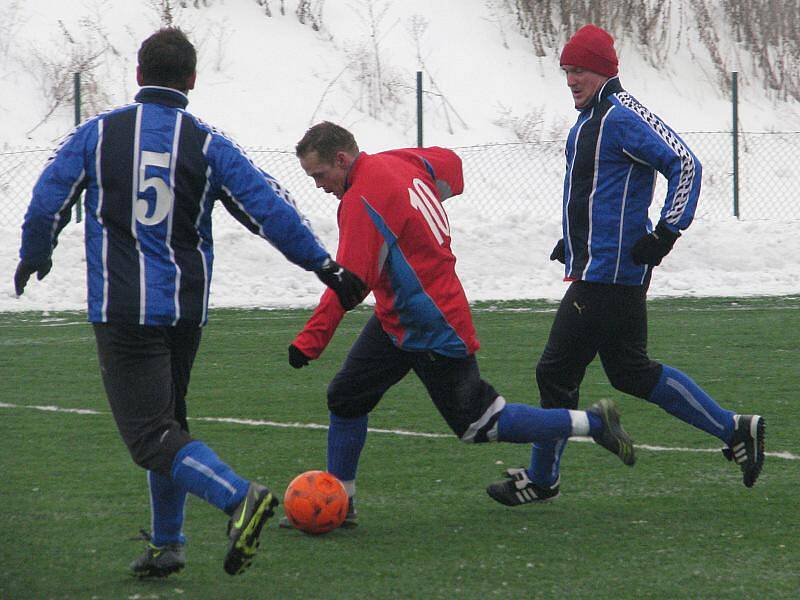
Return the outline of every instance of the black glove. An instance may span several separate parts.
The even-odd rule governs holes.
[[[550,261],[557,261],[565,265],[565,242],[563,238],[557,242],[552,251],[550,257]]]
[[[14,275],[14,282],[16,295],[21,296],[30,277],[33,273],[37,273],[37,279],[42,280],[48,274],[52,267],[52,260],[49,258],[41,262],[35,263],[24,260],[20,260]]]
[[[350,310],[357,306],[365,297],[368,293],[368,289],[358,276],[343,267],[328,257],[319,270],[315,271],[320,280],[327,286],[331,288],[337,295],[342,306],[346,311]]]
[[[631,251],[634,263],[638,265],[645,265],[658,266],[662,260],[671,250],[680,234],[669,230],[663,222],[659,221],[654,231],[640,238],[634,245]]]
[[[309,364],[309,358],[292,343],[288,348],[288,357],[289,363],[294,369],[299,369]]]

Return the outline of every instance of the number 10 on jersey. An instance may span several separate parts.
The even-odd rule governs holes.
[[[435,237],[441,246],[444,242],[444,236],[450,237],[449,223],[445,211],[433,192],[422,180],[415,178],[412,182],[413,188],[408,188],[409,196],[411,205],[422,214]]]

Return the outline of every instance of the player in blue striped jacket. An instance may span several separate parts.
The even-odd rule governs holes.
[[[278,502],[264,485],[241,478],[204,443],[189,436],[185,400],[190,373],[206,320],[213,259],[211,210],[218,199],[248,229],[266,239],[294,263],[316,274],[335,291],[345,310],[361,301],[366,292],[359,279],[333,262],[283,187],[253,164],[231,140],[185,111],[188,91],[195,86],[196,49],[179,29],[166,27],[144,41],[138,53],[137,81],[142,87],[132,104],[98,115],[76,129],[60,146],[39,177],[22,228],[21,259],[15,274],[16,293],[20,296],[33,272],[41,279],[49,272],[59,232],[67,224],[72,206],[85,191],[88,318],[94,328],[102,377],[115,421],[135,463],[148,470],[154,528],[146,552],[130,566],[138,576],[165,576],[184,567],[183,509],[188,491],[230,514],[229,544],[223,567],[230,575],[242,572],[253,558],[261,529]]]
[[[607,376],[616,389],[654,403],[672,415],[716,437],[728,445],[722,452],[741,466],[745,486],[753,486],[764,462],[764,419],[757,415],[739,415],[722,408],[686,374],[648,358],[646,296],[651,274],[692,221],[700,191],[702,171],[699,160],[675,132],[622,88],[618,76],[618,62],[611,35],[592,24],[581,28],[564,47],[560,60],[579,115],[567,138],[563,207],[563,234],[550,257],[565,264],[565,280],[572,282],[561,302],[536,372],[542,407],[578,408],[579,388],[587,366],[598,353]],[[559,493],[559,463],[566,444],[566,439],[534,445],[530,469],[509,473],[508,488],[529,486],[535,501],[550,499]],[[667,179],[667,192],[657,225],[652,229],[648,214],[659,172]]]

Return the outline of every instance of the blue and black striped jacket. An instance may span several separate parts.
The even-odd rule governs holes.
[[[58,235],[69,220],[70,209],[85,189],[85,231],[89,321],[152,325],[205,324],[213,260],[211,211],[216,200],[221,200],[228,211],[249,229],[269,241],[291,261],[310,271],[319,268],[328,255],[289,195],[273,178],[256,167],[236,144],[183,109],[189,100],[181,91],[151,86],[142,88],[132,104],[99,115],[80,126],[67,137],[45,167],[35,187],[22,229],[21,258],[38,264],[48,258],[56,244]]]
[[[648,216],[659,171],[667,179],[668,188],[660,219],[670,230],[677,232],[689,226],[693,218],[700,191],[702,171],[700,162],[679,136],[658,117],[623,90],[617,76],[608,80],[598,92],[591,104],[582,110],[567,139],[563,210],[563,236],[565,241],[566,279],[628,285],[642,285],[648,266],[634,264],[630,252],[634,243],[653,228]]]

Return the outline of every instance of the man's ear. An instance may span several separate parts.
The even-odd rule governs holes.
[[[197,74],[195,71],[186,81],[186,90],[188,91],[194,89],[196,81]]]
[[[139,86],[143,86],[143,79],[141,71],[141,67],[137,65],[136,71],[136,75],[137,83]]]
[[[350,154],[344,151],[337,151],[335,157],[334,165],[338,167],[344,169],[349,169],[350,165],[353,163],[354,159]]]

